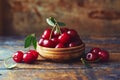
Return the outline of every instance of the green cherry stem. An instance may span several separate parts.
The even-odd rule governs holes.
[[[88,68],[93,68],[82,58],[81,57],[81,62]]]
[[[56,22],[56,26],[60,34],[62,34],[62,33],[58,24]]]
[[[49,39],[53,38],[52,37],[52,34],[55,28],[54,26],[51,31]]]
[[[8,66],[7,61],[8,60],[12,58],[12,56],[9,57],[5,59],[4,60],[4,66],[9,69],[11,69],[15,67],[16,67],[17,63],[13,64],[9,64]]]

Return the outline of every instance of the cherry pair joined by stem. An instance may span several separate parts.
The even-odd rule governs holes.
[[[27,63],[32,63],[37,60],[38,56],[38,52],[37,52],[34,50],[30,50],[24,54],[25,53],[21,51],[17,51],[17,52],[13,54],[13,60],[18,63],[24,62]]]
[[[94,61],[98,60],[102,62],[105,62],[109,60],[109,52],[105,51],[107,50],[102,50],[99,48],[93,48],[90,50],[91,51],[87,53],[86,58],[88,61]]]

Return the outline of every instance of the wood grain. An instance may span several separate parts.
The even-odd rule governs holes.
[[[38,60],[34,63],[32,64],[18,63],[16,67],[17,68],[11,69],[6,69],[4,65],[3,64],[3,60],[7,57],[13,54],[13,52],[17,51],[17,50],[21,49],[25,51],[28,50],[23,48],[23,42],[24,37],[20,38],[21,37],[0,37],[0,80],[58,80],[56,79],[61,80],[120,80],[120,57],[119,59],[120,54],[120,50],[117,50],[116,52],[116,48],[120,46],[120,41],[119,43],[120,38],[100,37],[91,37],[83,38],[83,39],[86,45],[87,43],[86,50],[88,50],[93,47],[93,45],[94,43],[94,46],[98,46],[101,44],[103,48],[104,48],[111,51],[110,54],[110,58],[109,62],[101,63],[88,63],[93,67],[91,68],[87,68],[82,64],[80,60],[72,62],[62,63],[57,63],[46,60],[43,58],[42,58],[39,56]],[[11,58],[9,62],[8,60],[8,63],[14,63],[14,62]],[[114,48],[111,46],[115,45],[115,47]],[[109,44],[109,49],[108,47]]]

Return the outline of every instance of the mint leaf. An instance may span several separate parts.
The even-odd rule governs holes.
[[[62,22],[58,22],[56,23],[60,26],[66,26],[66,24]]]
[[[37,40],[35,36],[32,38],[32,43],[35,50],[37,46]]]
[[[32,41],[33,36],[32,35],[28,35],[25,39],[24,48],[26,48],[30,46]]]

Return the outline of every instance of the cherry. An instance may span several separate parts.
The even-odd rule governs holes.
[[[64,44],[60,43],[58,43],[55,48],[65,48]]]
[[[52,38],[51,40],[54,44],[56,46],[59,42],[58,38]]]
[[[78,35],[76,31],[73,29],[71,29],[68,31],[67,32],[71,37],[72,38],[76,37]]]
[[[86,59],[86,60],[93,61],[97,60],[99,56],[97,55],[99,54],[89,52],[88,54],[87,52]]]
[[[27,53],[33,54],[35,58],[36,61],[38,57],[38,55],[39,53],[35,50],[29,50],[29,52]]]
[[[33,63],[35,60],[35,58],[33,54],[32,55],[29,51],[23,55],[23,61],[26,63]]]
[[[57,32],[57,31],[56,29],[53,33],[53,37],[57,37],[56,38],[61,34]]]
[[[98,54],[99,51],[100,53],[101,49],[96,47],[94,49],[93,47],[90,51],[90,52]]]
[[[61,28],[61,32],[63,33],[68,31],[70,29],[66,28]]]
[[[51,34],[51,29],[46,29],[43,34],[42,37],[43,38],[45,39],[49,39]]]
[[[23,52],[21,51],[17,51],[17,52],[13,54],[13,60],[18,63],[22,62],[23,58]]]
[[[43,44],[43,40],[45,39],[41,38],[40,39],[38,43],[41,47]]]
[[[72,43],[69,43],[69,47],[74,47],[78,45],[74,42],[70,42]]]
[[[103,50],[101,50],[98,54],[100,58],[101,61],[104,62],[108,61],[109,59],[109,53],[107,51]]]
[[[70,40],[70,35],[65,32],[66,33],[62,33],[58,38],[61,44],[62,42],[64,44],[69,42]]]
[[[54,47],[54,43],[50,40],[45,39],[43,42],[43,46],[46,47],[53,48]]]

